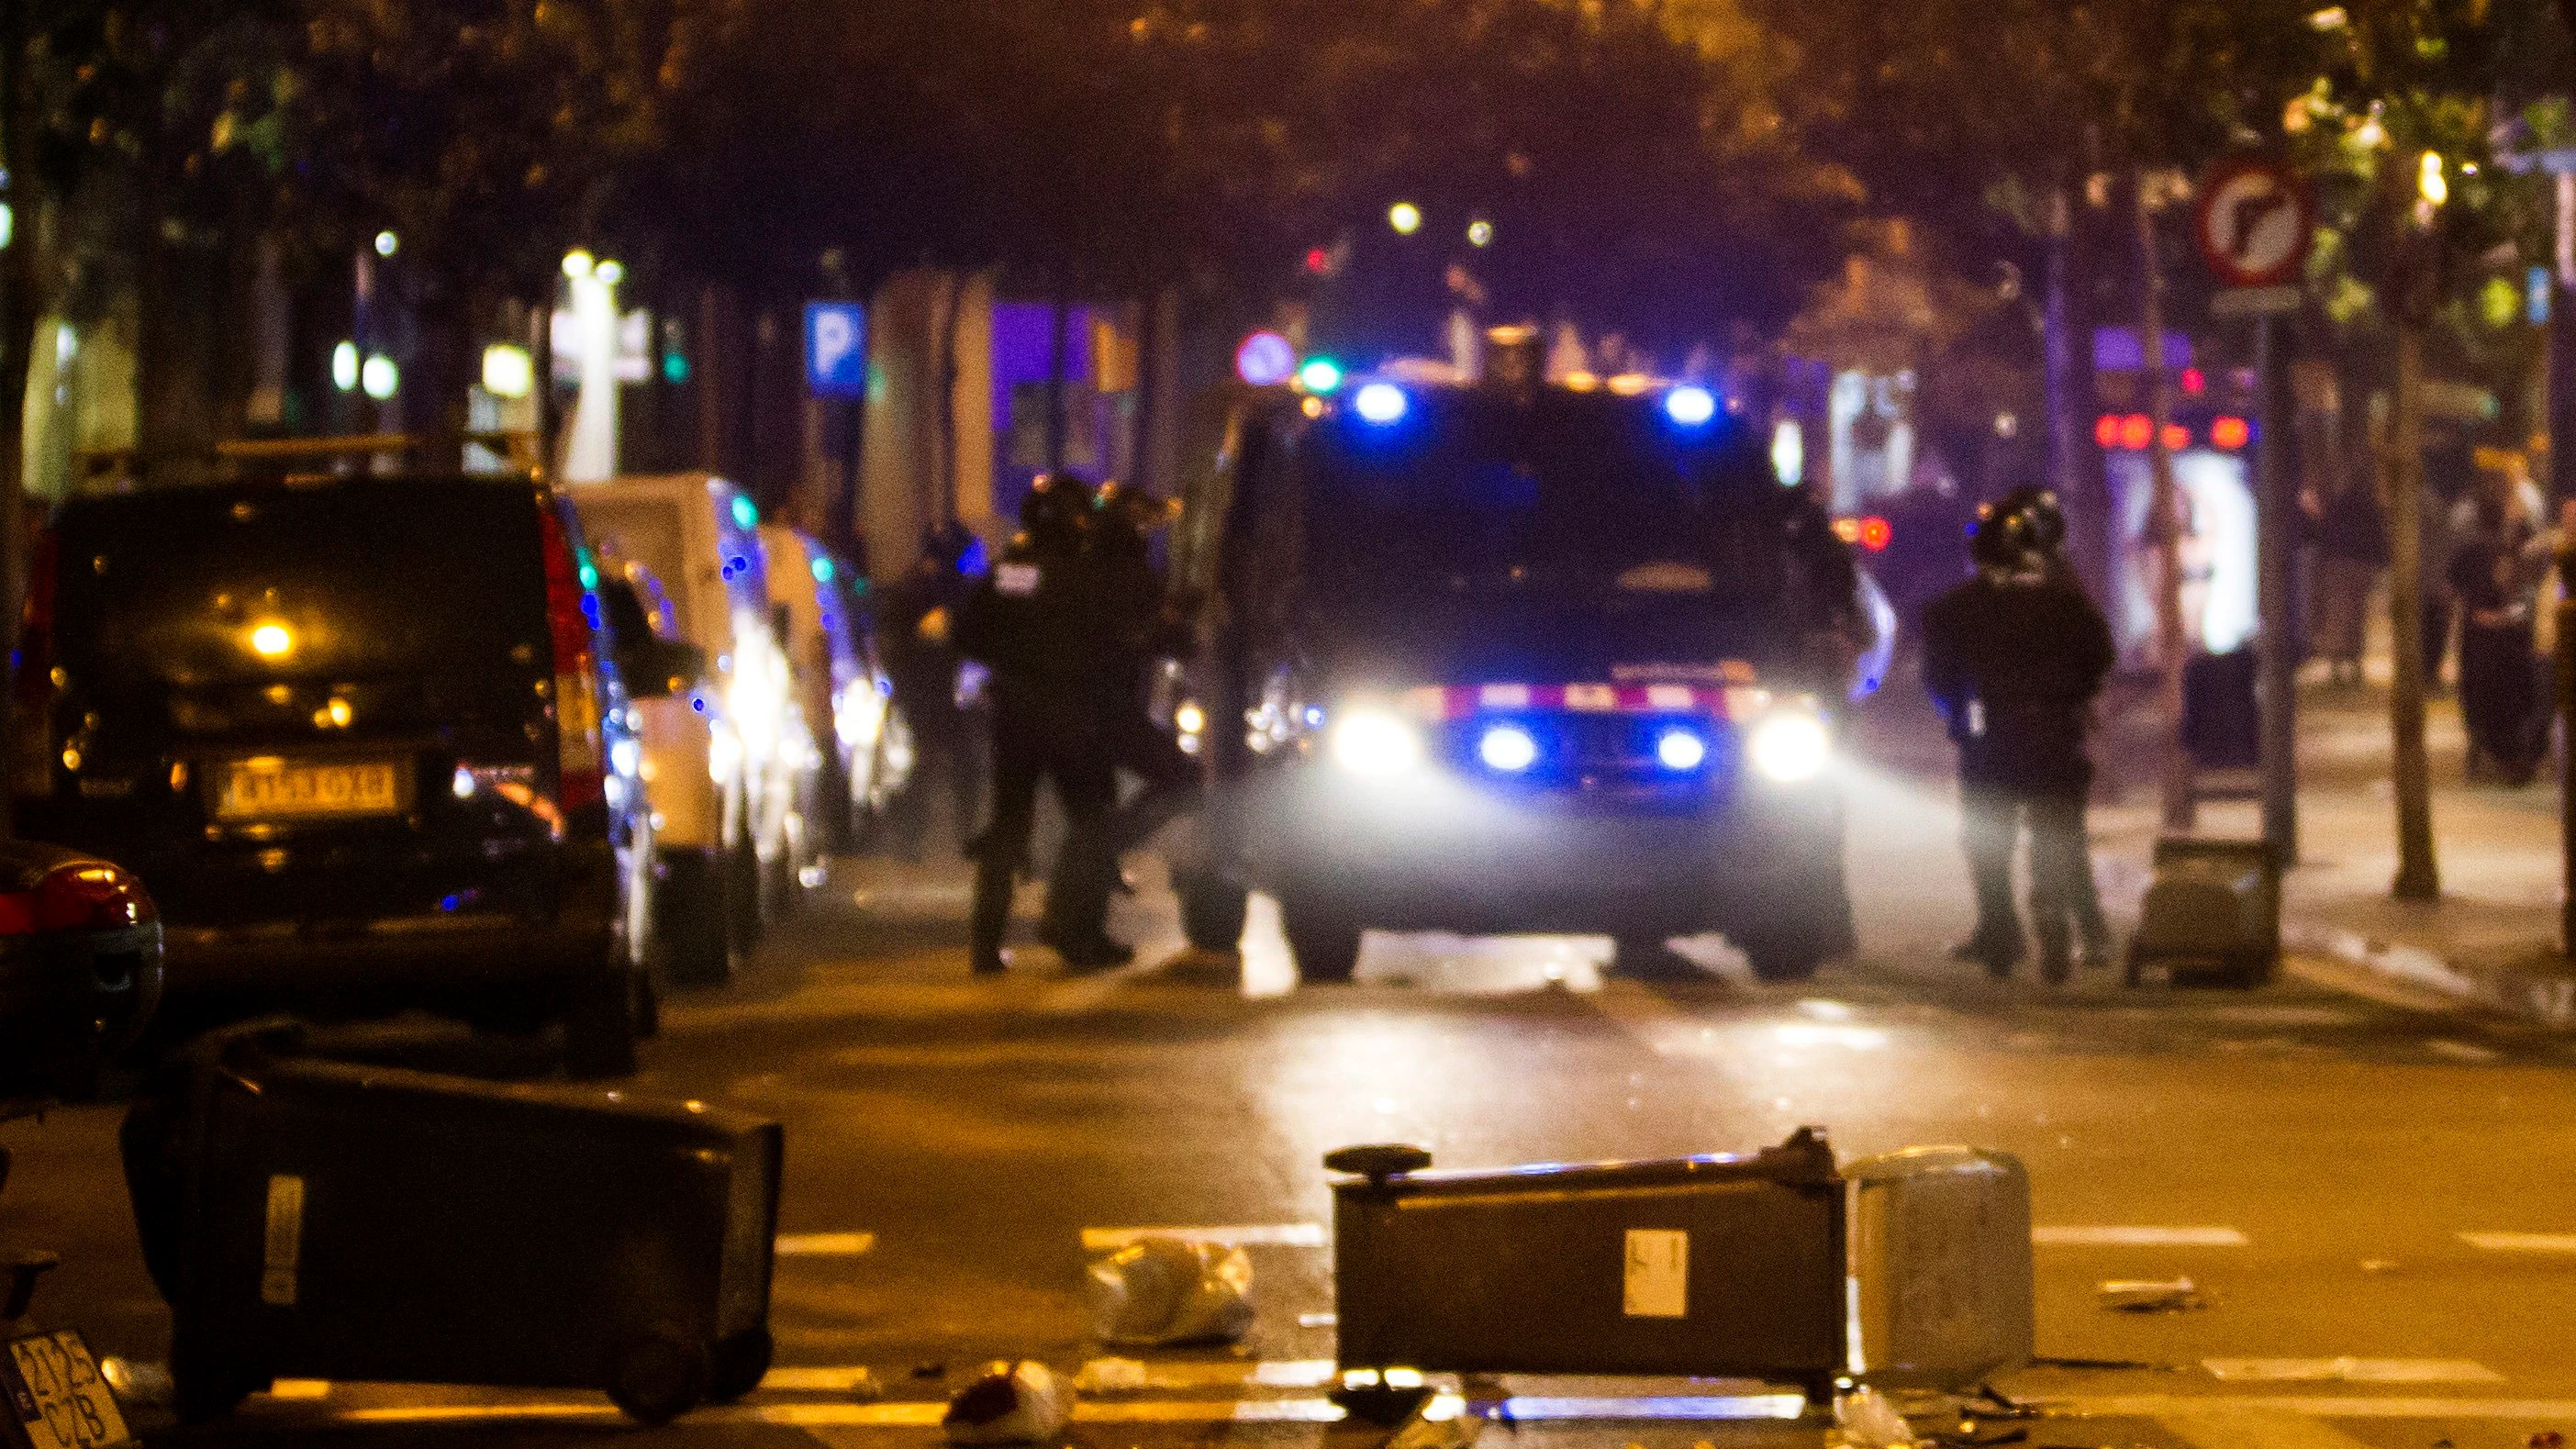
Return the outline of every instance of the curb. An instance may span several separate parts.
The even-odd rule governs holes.
[[[2290,949],[2329,957],[2394,981],[2428,990],[2555,1029],[2576,1029],[2576,976],[2500,963],[2468,965],[2453,962],[2421,947],[2375,940],[2348,929],[2286,921],[2282,928],[2283,944]]]

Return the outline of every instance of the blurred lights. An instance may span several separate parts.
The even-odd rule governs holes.
[[[1804,710],[1788,709],[1768,715],[1753,728],[1748,744],[1748,754],[1757,772],[1780,784],[1797,784],[1812,779],[1823,771],[1831,755],[1831,738],[1821,718]]]
[[[1276,331],[1264,329],[1252,332],[1239,344],[1234,358],[1236,374],[1244,383],[1256,387],[1270,387],[1287,381],[1297,372],[1298,362],[1296,348],[1288,339]]]
[[[2120,420],[2118,437],[2120,446],[2131,451],[2143,451],[2148,447],[2153,436],[2153,423],[2147,414],[2129,414]]]
[[[334,346],[331,357],[331,379],[336,390],[346,392],[356,389],[360,380],[360,357],[354,342],[344,340]]]
[[[1340,364],[1332,358],[1321,356],[1308,359],[1298,371],[1298,381],[1308,392],[1318,394],[1331,394],[1342,386],[1346,374]]]
[[[1419,736],[1409,724],[1393,714],[1361,708],[1345,715],[1332,730],[1331,748],[1334,759],[1342,767],[1359,775],[1380,777],[1398,774],[1416,764],[1422,751]]]
[[[399,237],[393,230],[381,230],[375,235],[372,246],[379,257],[392,258],[399,249]]]
[[[1490,221],[1479,218],[1470,222],[1466,233],[1469,243],[1473,246],[1481,248],[1490,245],[1494,237],[1494,227]]]
[[[624,269],[621,263],[612,259],[598,262],[593,274],[601,284],[611,287],[619,285],[623,281]]]
[[[566,277],[578,280],[589,277],[594,270],[595,260],[591,253],[582,249],[574,249],[566,254],[562,262],[562,271]]]
[[[2210,434],[2212,444],[2219,449],[2232,451],[2243,448],[2250,439],[2250,426],[2244,418],[2232,416],[2221,416],[2213,421]]]
[[[253,652],[262,658],[271,659],[282,658],[294,650],[294,639],[291,630],[282,623],[272,621],[257,625],[250,632],[248,642]]]
[[[1354,396],[1353,406],[1362,419],[1374,425],[1389,425],[1401,420],[1409,409],[1409,401],[1402,389],[1384,382],[1374,382],[1361,387]]]
[[[2169,423],[2162,429],[2161,440],[2165,451],[2169,453],[2183,451],[2189,447],[2191,439],[2189,431],[2185,426],[2177,423]]]
[[[1707,748],[1705,741],[1695,732],[1677,728],[1665,731],[1657,740],[1656,751],[1659,763],[1668,770],[1685,772],[1697,769],[1706,760]]]
[[[1387,214],[1389,225],[1398,235],[1409,236],[1420,230],[1423,220],[1423,215],[1419,207],[1413,203],[1400,201],[1391,206]]]
[[[1715,416],[1717,409],[1715,397],[1708,389],[1695,385],[1682,385],[1669,391],[1664,398],[1664,410],[1673,422],[1684,427],[1697,427],[1706,424]]]
[[[812,562],[810,568],[813,577],[817,583],[828,584],[833,581],[836,571],[831,559],[824,557],[817,557]]]
[[[2419,194],[2426,203],[2438,207],[2446,203],[2448,196],[2448,184],[2445,176],[2443,159],[2438,152],[2427,151],[2422,154],[2419,165]]]
[[[1484,764],[1494,770],[1506,773],[1518,773],[1526,770],[1536,762],[1539,753],[1536,741],[1525,729],[1509,724],[1489,727],[1479,739],[1478,754]]]
[[[0,201],[0,250],[4,250],[10,245],[14,235],[14,211],[10,204]]]
[[[366,358],[360,369],[360,387],[369,398],[384,402],[394,396],[399,386],[399,369],[391,358],[383,354],[375,354]]]
[[[484,351],[482,361],[482,385],[486,391],[499,398],[513,400],[525,398],[533,388],[533,360],[526,348],[510,344],[491,344]]]
[[[756,505],[746,496],[737,494],[733,499],[731,505],[731,514],[737,526],[744,529],[750,529],[758,526],[759,514]]]
[[[1777,479],[1783,487],[1797,487],[1803,482],[1803,429],[1795,419],[1782,418],[1775,427],[1769,456]]]

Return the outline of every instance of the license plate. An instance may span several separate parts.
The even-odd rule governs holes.
[[[104,1449],[134,1442],[89,1348],[76,1331],[63,1331],[9,1341],[2,1384],[9,1406],[30,1449]]]
[[[283,819],[390,814],[401,810],[400,767],[389,761],[306,763],[271,760],[249,760],[228,764],[220,788],[216,812],[221,819]]]

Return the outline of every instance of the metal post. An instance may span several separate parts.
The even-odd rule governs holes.
[[[2279,869],[2287,870],[2298,856],[2295,741],[2297,653],[2292,620],[2296,555],[2293,494],[2277,436],[2275,322],[2268,311],[2255,318],[2256,442],[2262,688],[2260,693],[2263,836]]]
[[[2576,781],[2570,778],[2576,771],[2576,499],[2561,503],[2561,547],[2558,558],[2561,591],[2555,601],[2557,634],[2555,648],[2557,700],[2560,729],[2560,803],[2563,871],[2561,941],[2562,953],[2576,957]]]
[[[831,501],[826,531],[832,547],[847,552],[864,576],[870,566],[859,530],[865,397],[849,400],[844,406],[842,474]]]

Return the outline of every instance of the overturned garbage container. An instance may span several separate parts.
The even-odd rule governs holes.
[[[171,1362],[183,1418],[215,1418],[279,1377],[603,1390],[628,1415],[651,1424],[750,1392],[769,1367],[768,1305],[783,1143],[778,1125],[690,1103],[648,1102],[598,1090],[507,1085],[293,1056],[294,1031],[237,1029],[197,1043],[168,1091],[139,1101],[125,1128],[126,1164],[149,1266],[175,1311]]]
[[[1916,1149],[1839,1167],[1821,1132],[1808,1127],[1758,1154],[1432,1173],[1428,1153],[1406,1146],[1349,1147],[1326,1157],[1328,1168],[1354,1176],[1334,1183],[1339,1359],[1346,1381],[1397,1383],[1395,1371],[1750,1378],[1799,1385],[1820,1402],[1843,1377],[1904,1387],[1962,1388],[2031,1357],[2034,1321],[2028,1180],[2015,1159],[1967,1147]]]
[[[2157,842],[2153,877],[2127,957],[2126,982],[2138,986],[2150,966],[2163,966],[2175,985],[2259,986],[2271,979],[2279,959],[2280,870],[2271,848],[2263,841],[2170,837]]]

